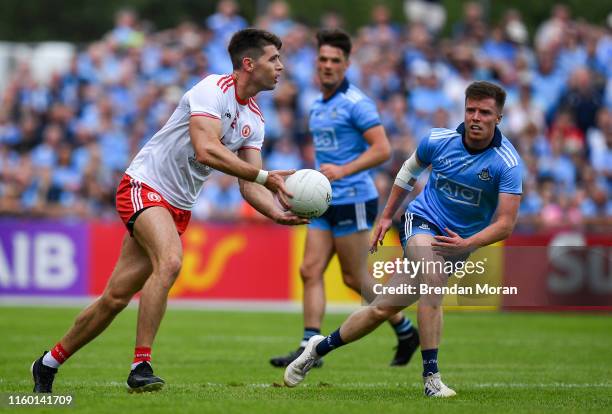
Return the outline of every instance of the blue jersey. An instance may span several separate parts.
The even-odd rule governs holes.
[[[522,194],[522,167],[519,155],[507,138],[496,128],[492,142],[486,149],[478,151],[468,150],[464,143],[465,126],[462,124],[455,130],[439,128],[432,129],[428,137],[424,138],[417,147],[417,157],[423,164],[432,165],[431,174],[424,190],[408,207],[408,211],[424,218],[442,230],[449,228],[465,238],[477,233],[490,224],[493,215],[497,207],[499,193]]]
[[[353,161],[369,148],[368,143],[363,139],[363,133],[372,127],[382,124],[375,103],[345,79],[341,85],[331,97],[327,99],[320,97],[315,101],[310,111],[309,128],[314,141],[317,170],[324,163],[343,165]],[[332,205],[364,202],[378,196],[371,174],[367,169],[333,182],[332,183]]]

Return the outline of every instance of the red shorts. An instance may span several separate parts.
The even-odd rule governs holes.
[[[171,205],[156,191],[146,184],[132,178],[125,173],[116,192],[116,208],[119,215],[129,231],[130,235],[133,235],[133,227],[136,219],[141,212],[150,207],[159,206],[166,208],[171,214],[174,220],[179,235],[185,231],[189,222],[191,215],[191,211],[180,209]]]

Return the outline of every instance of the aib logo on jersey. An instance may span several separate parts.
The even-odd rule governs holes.
[[[454,181],[438,173],[435,186],[436,190],[440,191],[446,198],[454,202],[468,205],[479,206],[480,204],[482,190],[474,187]]]
[[[481,172],[478,174],[477,174],[479,179],[483,181],[490,181],[492,177],[491,176],[488,168],[483,168]]]

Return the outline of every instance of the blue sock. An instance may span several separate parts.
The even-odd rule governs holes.
[[[345,345],[345,343],[340,336],[339,329],[338,329],[328,336],[316,346],[316,351],[319,356],[323,356],[335,349],[341,346]]]
[[[410,338],[414,332],[413,326],[411,320],[404,317],[402,317],[401,321],[396,324],[391,324],[397,336],[398,340],[402,340]]]
[[[423,362],[423,375],[424,377],[431,373],[434,374],[438,372],[438,349],[437,348],[433,349],[423,350],[421,351]]]
[[[321,334],[320,329],[316,328],[305,327],[304,329],[304,333],[303,338],[300,344],[300,347],[305,347],[309,339],[313,336]]]

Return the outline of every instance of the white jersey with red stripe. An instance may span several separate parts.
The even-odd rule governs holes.
[[[147,184],[159,192],[171,205],[189,211],[195,203],[202,186],[212,172],[212,168],[197,161],[194,148],[189,135],[189,122],[191,116],[203,116],[222,120],[222,128],[221,143],[235,153],[242,148],[251,148],[260,150],[264,140],[264,119],[261,111],[252,97],[244,101],[238,97],[235,88],[235,80],[232,75],[209,75],[184,94],[174,112],[161,130],[156,133],[145,145],[136,156],[126,171],[128,175]]]

